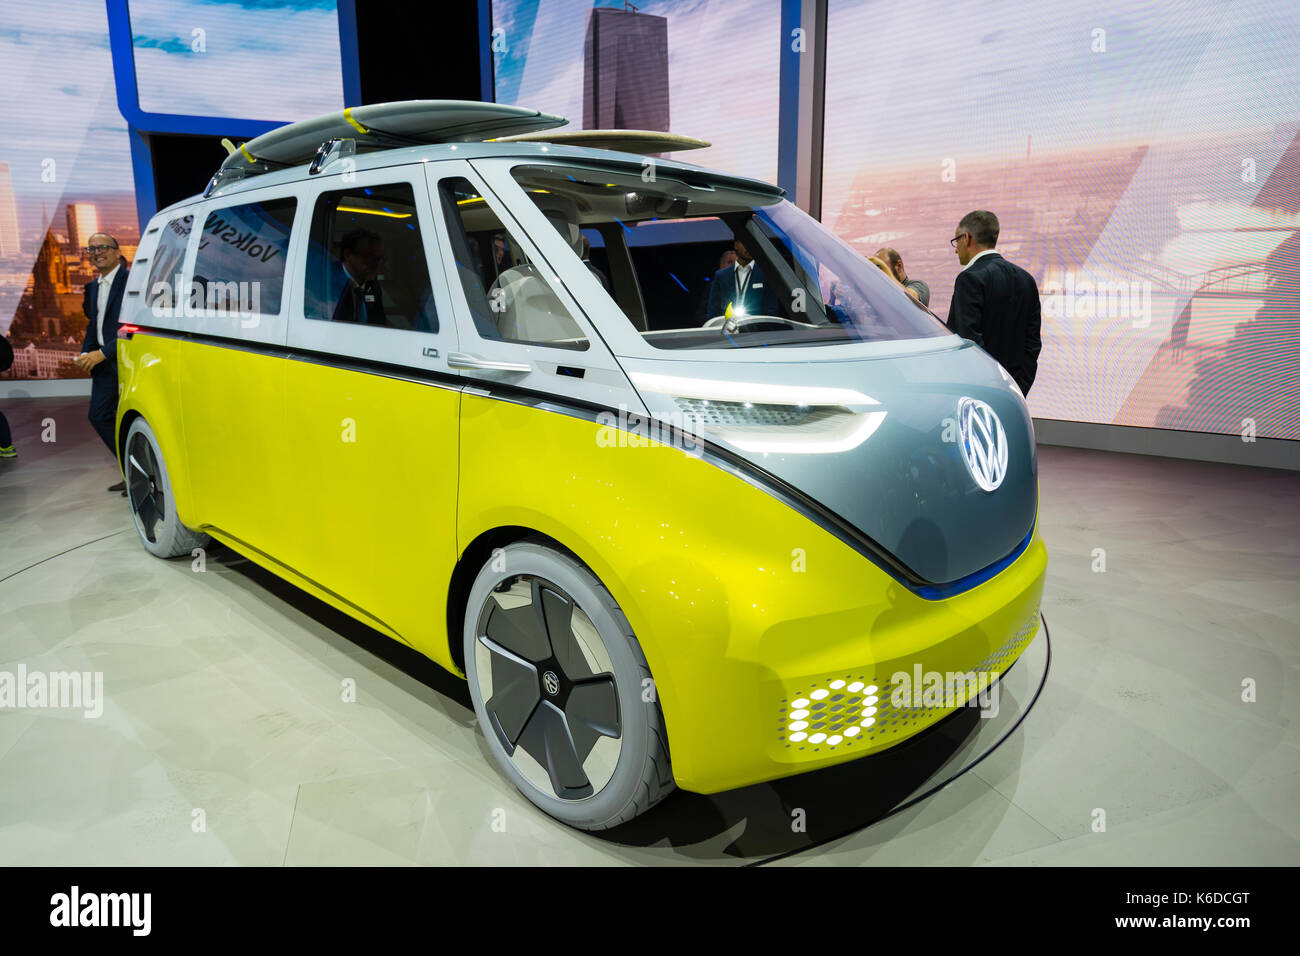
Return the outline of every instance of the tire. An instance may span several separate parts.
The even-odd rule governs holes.
[[[595,831],[617,826],[647,811],[674,790],[663,717],[652,689],[650,669],[626,617],[599,580],[574,559],[544,544],[526,541],[507,546],[481,569],[468,595],[463,637],[465,666],[475,713],[495,763],[527,799],[551,816],[580,830]]]
[[[207,535],[190,529],[181,524],[177,515],[175,498],[164,459],[156,438],[146,420],[138,417],[130,427],[124,445],[125,478],[133,520],[144,547],[154,555],[165,558],[191,554],[194,548],[205,546],[210,539]]]

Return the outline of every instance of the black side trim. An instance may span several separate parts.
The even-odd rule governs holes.
[[[1011,552],[977,572],[953,582],[932,582],[920,575],[855,526],[807,494],[739,454],[670,424],[655,422],[655,427],[670,433],[678,448],[700,447],[702,459],[776,498],[836,537],[923,599],[936,600],[951,597],[989,579],[988,571],[1010,563],[1027,546],[1034,529]],[[460,389],[472,387],[476,395],[541,408],[595,422],[603,412],[637,426],[643,424],[642,417],[606,405],[502,383],[466,378],[449,373],[247,340],[143,326],[137,334],[149,334],[288,359],[440,387]]]
[[[461,388],[469,382],[457,375],[431,370],[424,370],[362,358],[341,356],[275,344],[200,333],[142,326],[136,334],[145,334],[286,359],[420,383]]]

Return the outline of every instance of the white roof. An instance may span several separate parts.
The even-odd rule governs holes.
[[[517,157],[534,160],[576,161],[587,165],[630,166],[641,169],[646,161],[645,155],[584,147],[520,141],[489,141],[428,144],[386,149],[355,154],[353,170],[361,171],[422,162],[432,162],[457,159],[467,160]],[[208,198],[215,199],[311,179],[331,177],[342,174],[336,163],[313,176],[308,173],[308,163],[290,168],[264,173],[228,183],[213,191]],[[706,178],[712,182],[769,194],[783,193],[778,187],[760,180],[720,172],[681,161],[655,158],[657,171]],[[181,209],[204,199],[201,193],[160,209],[159,214]]]

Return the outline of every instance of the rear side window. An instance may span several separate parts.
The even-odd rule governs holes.
[[[193,225],[193,215],[187,215],[170,221],[163,227],[154,255],[145,292],[147,306],[169,309],[181,302],[179,281],[183,262]]]
[[[277,315],[281,309],[286,259],[297,201],[292,197],[221,208],[210,212],[205,222],[196,259],[192,291],[201,294],[204,308],[248,314]]]
[[[304,313],[306,318],[421,332],[438,332],[438,322],[412,185],[399,183],[325,192],[318,197],[313,216],[305,279]]]

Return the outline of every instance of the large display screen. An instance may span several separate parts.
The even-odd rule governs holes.
[[[864,255],[887,245],[899,251],[909,277],[929,282],[935,312],[945,318],[959,265],[948,241],[965,212],[987,208],[1001,219],[999,251],[1037,277],[1043,302],[1042,356],[1029,402],[1035,417],[1293,439],[1300,438],[1300,6],[1291,0],[1133,4],[1092,0],[965,5],[925,0],[901,5],[859,0],[831,0],[828,22],[823,210],[825,221]]]
[[[492,43],[496,101],[566,116],[572,129],[626,128],[668,131],[709,141],[712,147],[680,153],[676,158],[774,182],[777,176],[780,27],[780,3],[767,0],[680,3],[673,0],[648,0],[634,5],[583,0],[493,0],[492,8]]]
[[[20,380],[86,376],[72,365],[88,325],[82,310],[82,289],[96,274],[84,249],[92,233],[105,231],[116,238],[128,260],[133,258],[139,232],[126,122],[118,112],[104,0],[72,0],[52,6],[5,0],[0,4],[5,28],[0,33],[0,80],[11,106],[0,142],[0,333],[7,334],[15,351],[15,362],[2,378]]]
[[[128,0],[139,107],[147,113],[193,115],[291,122],[344,108],[338,9],[335,0],[277,0],[273,3],[251,3],[246,0]]]

